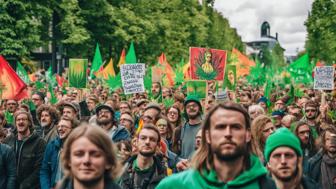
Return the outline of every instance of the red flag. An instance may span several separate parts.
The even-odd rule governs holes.
[[[2,98],[5,99],[10,99],[19,100],[23,98],[27,98],[28,96],[26,88],[27,86],[15,72],[5,59],[0,54],[0,85],[2,85]]]
[[[56,79],[59,86],[62,87],[64,82],[65,82],[65,79],[61,76],[57,74],[56,75]]]

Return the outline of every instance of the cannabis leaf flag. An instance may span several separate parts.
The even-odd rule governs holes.
[[[197,80],[218,80],[222,81],[224,77],[224,71],[226,63],[226,59],[227,55],[226,51],[222,50],[212,49],[201,48],[195,47],[191,47],[190,50],[190,62],[191,74],[191,78]]]
[[[88,61],[85,59],[70,59],[69,62],[69,71],[68,75],[69,81],[69,87],[82,88],[86,88],[87,77],[86,74],[87,67]]]

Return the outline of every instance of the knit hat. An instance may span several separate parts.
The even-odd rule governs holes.
[[[284,111],[276,110],[277,111],[273,111],[271,115],[273,116],[271,117],[277,117],[278,116],[282,117],[285,116],[285,112]]]
[[[268,102],[268,99],[266,97],[262,97],[258,99],[257,103],[263,102],[266,103]]]
[[[268,163],[271,154],[276,148],[284,146],[287,147],[291,148],[296,152],[298,156],[302,156],[302,151],[301,147],[300,142],[296,135],[295,135],[286,128],[280,128],[277,130],[267,138],[265,146],[265,152],[264,150],[265,159]]]
[[[198,97],[193,95],[190,95],[186,97],[184,104],[184,108],[186,109],[187,104],[191,102],[195,102],[199,107],[201,112],[202,112],[202,107],[200,101]]]

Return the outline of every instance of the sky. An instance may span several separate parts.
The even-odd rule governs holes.
[[[273,37],[277,31],[280,44],[286,50],[284,55],[296,55],[298,51],[304,50],[304,46],[307,33],[304,23],[308,17],[308,13],[311,9],[313,0],[216,0],[214,7],[228,19],[231,27],[236,28],[238,33],[244,42],[252,41],[260,37],[260,29],[261,25],[264,21],[268,21],[271,27],[270,32]]]

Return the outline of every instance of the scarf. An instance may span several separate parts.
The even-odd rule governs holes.
[[[321,167],[321,174],[322,188],[326,189],[329,188],[333,188],[336,186],[334,183],[334,182],[336,179],[336,161],[335,159],[331,159],[327,154],[324,154],[322,158]]]

